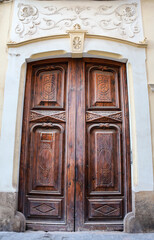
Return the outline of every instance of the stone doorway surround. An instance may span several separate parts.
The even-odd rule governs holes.
[[[62,1],[39,1],[15,0],[13,4],[12,23],[8,45],[8,68],[5,83],[4,103],[0,144],[0,158],[2,162],[2,167],[0,171],[0,230],[13,231],[25,231],[25,223],[24,216],[17,211],[19,168],[22,119],[26,66],[27,62],[50,58],[71,57],[79,48],[72,50],[70,43],[70,35],[67,31],[72,30],[75,24],[79,24],[84,33],[84,37],[81,39],[83,46],[79,41],[77,45],[83,47],[79,53],[84,57],[93,57],[109,59],[118,61],[127,62],[127,75],[129,95],[130,129],[132,160],[132,189],[133,193],[132,200],[133,210],[125,217],[125,232],[141,232],[152,231],[154,226],[153,201],[154,197],[153,186],[153,174],[151,142],[151,135],[149,109],[148,91],[146,71],[146,53],[145,49],[148,43],[144,40],[140,4],[140,0],[132,1],[125,0],[123,1],[108,1],[65,2],[65,7]]]

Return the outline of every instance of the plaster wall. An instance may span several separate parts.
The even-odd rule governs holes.
[[[8,58],[8,49],[6,44],[7,44],[8,39],[9,31],[11,24],[11,18],[12,2],[5,4],[0,4],[0,135],[1,133],[2,114],[3,110],[3,102],[4,94],[5,80],[7,68]]]
[[[152,0],[143,0],[141,1],[142,11],[143,25],[144,33],[148,40],[147,55],[146,61],[147,67],[147,76],[148,84],[154,84],[154,42],[154,30],[153,26],[154,20],[154,13],[153,15],[154,7],[154,1]],[[153,93],[150,87],[149,88],[149,97],[150,109],[151,127],[152,144],[153,158],[153,172],[154,170],[154,91]]]

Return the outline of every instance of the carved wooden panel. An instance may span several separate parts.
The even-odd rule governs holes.
[[[114,109],[117,108],[117,110],[120,106],[119,96],[118,75],[117,70],[106,66],[94,65],[93,66],[89,64],[86,69],[87,75],[86,79],[87,81],[88,93],[87,97],[88,107],[90,109],[97,109],[110,108]]]
[[[55,218],[61,219],[62,217],[62,199],[42,199],[28,198],[28,208],[29,210],[28,217],[45,217],[54,219]]]
[[[37,192],[37,190],[54,192],[56,194],[61,194],[62,179],[63,177],[62,173],[62,169],[64,165],[63,160],[64,152],[63,145],[64,138],[63,134],[64,130],[62,126],[58,124],[35,124],[31,129],[31,142],[30,155],[31,167],[30,171],[33,171],[33,175],[31,172],[30,176],[32,176],[32,182],[29,183],[30,191],[32,193]]]
[[[113,111],[108,112],[92,111],[87,111],[86,114],[86,121],[89,122],[122,122],[122,112],[120,111],[116,112],[118,111],[112,112]]]
[[[45,107],[60,108],[64,108],[65,85],[66,80],[65,79],[65,69],[63,66],[49,65],[47,66],[42,67],[35,69],[34,67],[33,72],[34,78],[33,82],[34,86],[34,95],[32,101],[32,107],[34,108]]]
[[[111,75],[107,73],[103,74],[102,73],[102,72],[97,71],[96,73],[95,71],[95,76],[93,76],[95,79],[95,96],[93,105],[94,104],[98,102],[112,102],[111,95]]]
[[[116,218],[120,219],[123,217],[122,212],[122,200],[120,199],[101,199],[102,200],[94,199],[88,199],[88,205],[87,203],[88,209],[88,216],[89,220],[93,220],[110,219],[110,218],[112,219]]]
[[[88,131],[88,183],[89,195],[101,194],[111,194],[121,192],[121,151],[120,128],[119,126],[112,124],[94,124],[89,126]]]
[[[30,121],[33,122],[37,122],[39,119],[39,122],[44,122],[48,121],[57,122],[65,122],[66,120],[66,115],[65,111],[56,111],[46,110],[48,111],[44,110],[34,110],[36,111],[31,111],[30,116]]]

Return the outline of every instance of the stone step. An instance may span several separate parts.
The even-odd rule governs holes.
[[[5,232],[0,232],[0,240],[154,240],[154,233],[147,233],[135,234],[131,234],[115,232],[99,232],[101,231],[95,232],[77,232],[73,233],[69,232],[44,232],[40,231],[34,232],[26,231],[25,233]]]

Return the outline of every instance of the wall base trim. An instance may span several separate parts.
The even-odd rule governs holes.
[[[128,213],[125,217],[124,222],[124,232],[129,233],[131,233],[154,232],[154,191],[146,191],[148,192],[142,191],[144,192],[140,192],[134,193],[134,199],[133,203],[134,207],[133,212]]]
[[[5,231],[24,232],[26,228],[26,220],[24,216],[21,212],[16,211],[17,201],[17,193],[3,192],[1,192],[0,195],[0,231]]]

